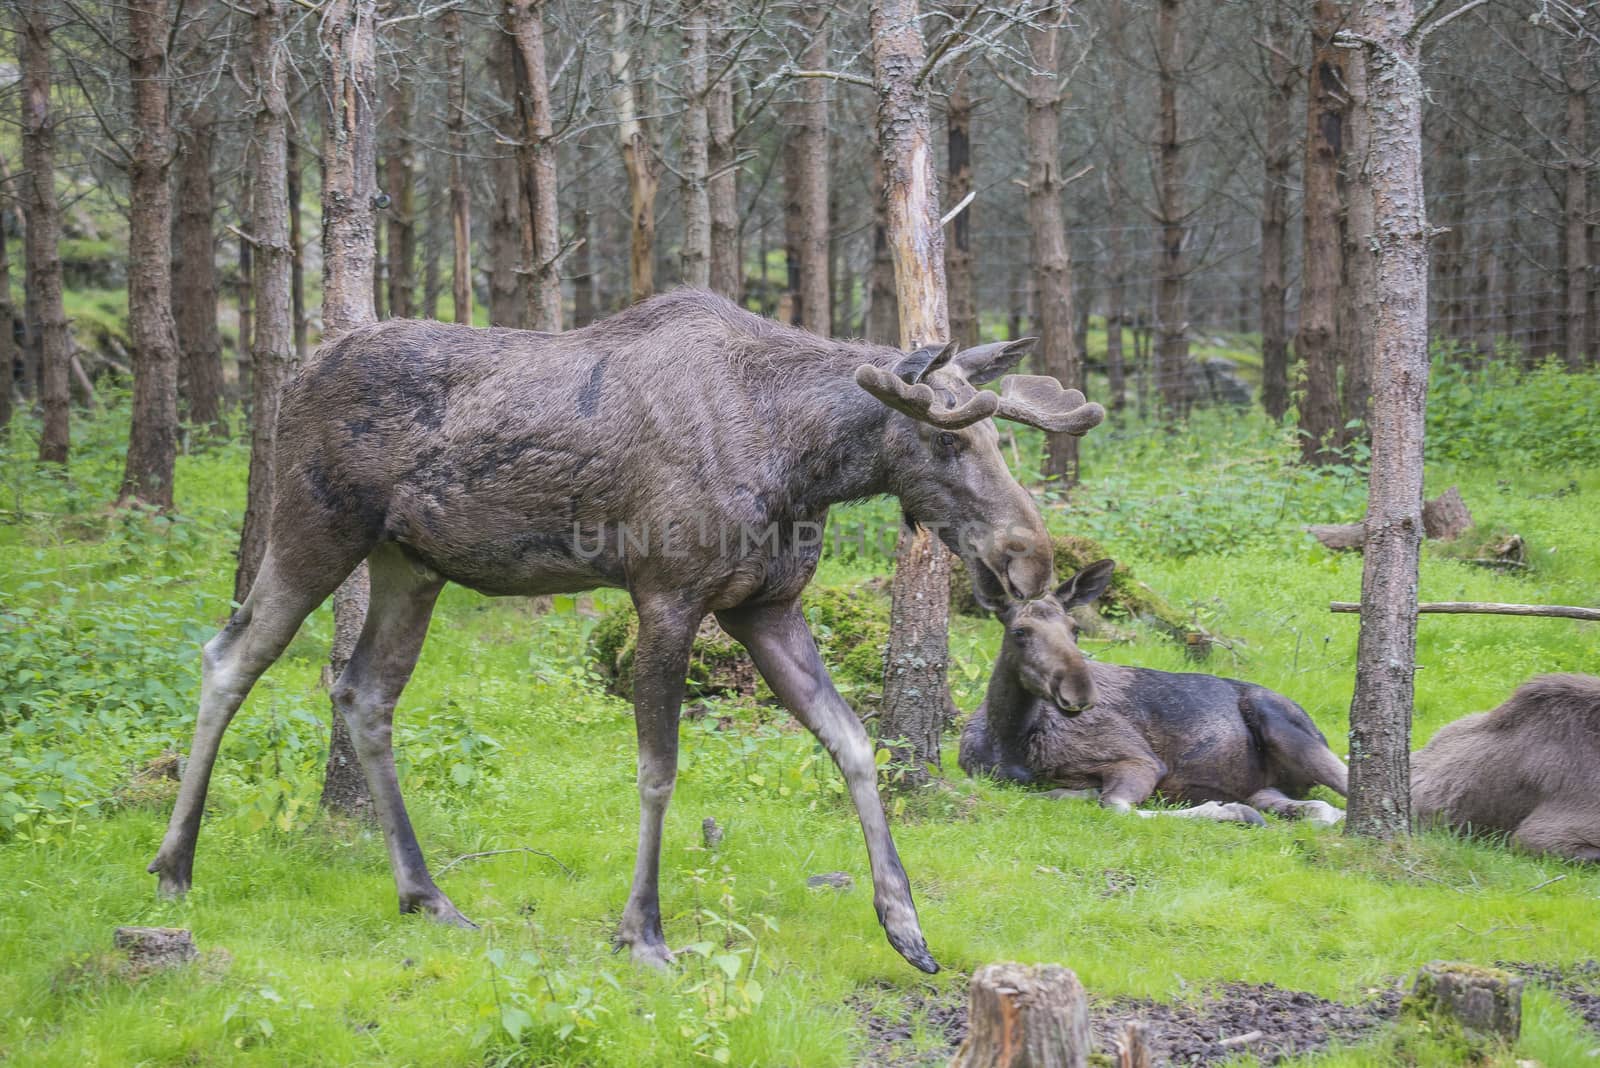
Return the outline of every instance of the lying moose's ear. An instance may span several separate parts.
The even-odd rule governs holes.
[[[993,380],[1011,371],[1038,340],[1034,337],[1024,337],[1013,341],[984,344],[963,350],[954,356],[953,365],[972,385],[980,385]]]
[[[1057,588],[1054,595],[1064,609],[1069,609],[1077,605],[1087,605],[1098,599],[1109,586],[1115,565],[1112,559],[1104,559],[1088,565],[1070,577]]]
[[[998,417],[1032,426],[1050,432],[1083,435],[1103,421],[1105,410],[1100,404],[1085,401],[1084,395],[1077,389],[1063,388],[1057,380],[1048,376],[1010,375],[1002,380]]]

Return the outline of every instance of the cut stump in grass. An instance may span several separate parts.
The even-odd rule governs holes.
[[[951,1063],[951,1068],[1085,1068],[1091,1046],[1086,994],[1075,974],[1064,966],[1000,963],[983,966],[973,976],[969,995],[968,1036]]]
[[[131,972],[141,974],[185,965],[198,958],[199,954],[191,933],[187,929],[156,927],[118,927],[114,934],[114,945],[127,954]]]
[[[1515,1041],[1520,1032],[1523,978],[1502,970],[1470,964],[1435,961],[1422,967],[1403,1006],[1408,1014],[1429,1020],[1447,1020],[1470,1032],[1510,1042]]]

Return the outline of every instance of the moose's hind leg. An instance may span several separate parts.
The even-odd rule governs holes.
[[[195,849],[208,786],[221,740],[232,718],[258,678],[282,654],[303,621],[355,566],[336,561],[317,575],[287,574],[269,543],[256,580],[244,602],[218,634],[203,648],[201,699],[190,753],[166,834],[156,855],[146,870],[159,876],[159,891],[165,896],[180,896],[190,888]]]
[[[368,557],[371,590],[366,622],[348,664],[333,688],[332,699],[349,727],[352,743],[365,774],[390,858],[402,913],[421,912],[440,922],[463,927],[475,927],[436,886],[428,870],[401,796],[392,751],[393,709],[414,668],[444,578],[409,557],[395,544],[380,546]]]
[[[1249,804],[1257,809],[1275,814],[1285,819],[1300,820],[1320,826],[1333,826],[1345,820],[1345,813],[1336,807],[1320,800],[1297,800],[1289,797],[1277,788],[1265,788],[1249,797]]]
[[[679,716],[694,635],[704,613],[669,598],[635,598],[641,624],[634,659],[635,716],[638,745],[638,785],[641,809],[638,849],[632,887],[615,938],[616,948],[628,947],[635,962],[664,970],[674,959],[664,940],[659,901],[659,862],[665,815],[676,782]]]

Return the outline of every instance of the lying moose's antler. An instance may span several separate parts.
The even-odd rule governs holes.
[[[1081,436],[1102,422],[1106,411],[1100,404],[1086,401],[1083,393],[1076,389],[1064,388],[1054,377],[1016,374],[1001,379],[1001,393],[996,413],[997,417],[1025,424],[1050,432]]]
[[[932,387],[924,382],[908,383],[894,373],[870,364],[862,364],[855,372],[856,383],[887,405],[911,417],[943,429],[959,429],[993,416],[1002,405],[1001,398],[992,393],[979,391],[962,404],[948,409],[934,408],[937,395]]]

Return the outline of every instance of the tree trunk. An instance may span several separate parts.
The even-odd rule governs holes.
[[[241,532],[233,600],[243,603],[258,572],[267,541],[274,474],[277,412],[282,385],[296,361],[291,306],[291,265],[287,98],[288,59],[283,40],[285,0],[255,0],[252,14],[250,66],[256,95],[250,171],[255,189],[250,230],[261,245],[253,276],[253,301],[258,316],[253,339],[241,337],[241,345],[251,347],[252,389],[251,447],[246,508]]]
[[[1573,53],[1566,66],[1565,136],[1564,243],[1564,282],[1566,303],[1563,326],[1565,364],[1570,371],[1580,371],[1588,363],[1589,319],[1589,267],[1590,225],[1588,205],[1588,177],[1589,169],[1587,88],[1593,77],[1592,36],[1584,35],[1572,47]]]
[[[875,156],[872,163],[872,195],[874,200],[873,251],[868,280],[868,298],[864,329],[867,340],[880,344],[892,345],[899,344],[900,338],[898,300],[896,292],[895,267],[887,236],[887,197],[881,161]]]
[[[595,183],[599,181],[595,149],[587,132],[578,136],[578,175],[573,197],[574,248],[573,253],[574,327],[583,327],[597,319],[595,266],[596,258],[595,244],[596,228],[591,202]]]
[[[1371,149],[1362,194],[1370,196],[1375,227],[1370,278],[1376,312],[1369,363],[1374,373],[1371,467],[1355,688],[1350,717],[1350,788],[1346,833],[1384,837],[1406,834],[1410,823],[1409,750],[1414,679],[1419,555],[1423,531],[1422,504],[1424,423],[1429,365],[1427,345],[1427,232],[1421,153],[1422,88],[1418,47],[1407,33],[1413,18],[1411,0],[1364,0],[1353,23],[1354,36],[1362,42],[1368,71],[1367,123]]]
[[[553,332],[562,330],[563,305],[560,278],[560,236],[557,188],[557,157],[549,83],[546,70],[543,18],[545,0],[507,0],[508,24],[515,46],[514,56],[520,120],[518,158],[523,199],[524,269],[527,273],[527,325],[530,329]]]
[[[1033,279],[1038,296],[1038,327],[1040,342],[1035,358],[1039,371],[1070,387],[1078,384],[1082,375],[1081,360],[1075,341],[1071,259],[1064,218],[1063,197],[1064,183],[1060,168],[1059,131],[1063,87],[1060,75],[1060,36],[1069,6],[1062,2],[1052,15],[1044,16],[1026,31],[1030,69],[1025,102],[1027,151],[1026,190],[1029,229],[1032,233]],[[1044,472],[1066,488],[1077,483],[1079,438],[1068,433],[1046,434]]]
[[[1362,191],[1370,180],[1370,145],[1366,103],[1367,91],[1367,69],[1361,51],[1346,49],[1346,93],[1348,114],[1343,155],[1346,209],[1343,227],[1343,265],[1345,273],[1340,302],[1339,351],[1341,374],[1341,418],[1336,439],[1342,447],[1367,437],[1371,395],[1370,356],[1373,342],[1369,336],[1377,317],[1378,292],[1372,284],[1373,259],[1362,251],[1370,249],[1376,225],[1370,193]],[[1347,425],[1359,420],[1359,427]]]
[[[611,74],[615,83],[614,98],[619,148],[628,179],[631,211],[630,284],[630,301],[636,303],[655,293],[654,268],[656,222],[655,203],[659,185],[657,164],[644,120],[640,116],[636,84],[640,74],[633,69],[630,39],[630,5],[624,0],[616,0],[612,18]]]
[[[523,295],[524,277],[518,273],[521,250],[523,196],[518,159],[514,151],[497,146],[500,153],[493,166],[495,201],[489,228],[490,256],[490,325],[521,328],[527,307]],[[511,129],[517,121],[516,104],[517,98],[515,47],[510,34],[496,34],[491,51],[502,97],[512,103],[513,111],[501,128]]]
[[[917,20],[917,0],[872,0],[869,17],[874,81],[878,95],[877,127],[886,191],[886,238],[893,256],[902,348],[946,340],[949,328],[937,181],[926,91],[914,81],[927,53]],[[946,718],[950,555],[931,531],[920,528],[901,530],[893,585],[890,632],[885,658],[885,687],[879,733],[903,767],[905,786],[926,782],[928,767],[940,765],[939,740]]]
[[[20,101],[23,150],[22,203],[27,216],[25,260],[26,288],[31,304],[27,335],[43,380],[42,396],[44,412],[38,455],[41,461],[66,464],[69,452],[69,376],[71,344],[63,301],[63,274],[59,251],[61,220],[54,184],[55,123],[51,107],[50,5],[37,0],[19,4],[17,37],[22,75]],[[24,371],[25,395],[34,392],[33,375]]]
[[[727,24],[727,0],[710,0],[708,8],[711,25],[711,44],[720,74],[708,90],[708,164],[710,172],[707,183],[711,227],[710,250],[710,287],[735,302],[743,301],[744,280],[737,188],[738,177],[732,70],[726,68],[726,57],[732,46],[732,30]]]
[[[376,256],[376,226],[372,204],[376,188],[375,118],[371,109],[376,96],[375,25],[377,0],[328,0],[321,24],[320,41],[325,60],[323,98],[331,106],[323,116],[324,187],[323,191],[324,337],[328,341],[377,318],[373,299]],[[371,800],[341,716],[335,708],[322,800],[324,807],[348,813],[370,812]],[[368,583],[364,562],[334,594],[335,633],[328,677],[335,682],[344,669],[366,616]]]
[[[971,239],[975,205],[969,204],[951,223],[946,255],[946,269],[949,293],[951,339],[966,347],[975,346],[979,340],[979,324],[974,275],[974,259]],[[947,161],[948,176],[945,198],[952,207],[961,203],[973,190],[973,171],[971,153],[971,122],[974,105],[967,62],[963,62],[953,77],[946,107]],[[957,11],[951,17],[962,18],[965,12]]]
[[[1304,190],[1302,216],[1302,274],[1296,352],[1305,369],[1304,393],[1300,403],[1299,422],[1302,456],[1308,464],[1330,460],[1341,424],[1338,390],[1338,301],[1343,271],[1340,229],[1342,210],[1339,181],[1346,115],[1346,50],[1334,46],[1333,37],[1343,19],[1338,0],[1315,0],[1313,9],[1312,54],[1307,93],[1307,120],[1302,181]]]
[[[1107,242],[1108,257],[1106,303],[1106,362],[1110,409],[1118,412],[1127,406],[1127,360],[1125,352],[1124,328],[1131,322],[1128,312],[1129,237],[1125,222],[1127,181],[1123,154],[1113,135],[1107,139],[1104,187],[1106,196]],[[1113,0],[1106,15],[1109,47],[1116,56],[1124,53],[1127,16],[1123,0]],[[1110,117],[1115,132],[1125,125],[1125,80],[1119,69],[1111,86]]]
[[[222,438],[228,433],[222,410],[222,372],[213,217],[213,188],[211,172],[216,116],[209,102],[203,102],[188,112],[178,140],[177,202],[173,241],[172,287],[182,297],[174,306],[176,334],[181,358],[179,369],[179,393],[187,402],[187,422]],[[208,23],[196,18],[190,25],[207,29]]]
[[[138,502],[169,510],[173,503],[173,480],[177,443],[177,389],[178,349],[172,312],[171,265],[172,196],[168,178],[172,156],[172,130],[168,111],[167,50],[173,19],[170,0],[130,0],[127,9],[134,145],[129,162],[129,240],[128,289],[130,333],[133,344],[134,393],[130,436],[118,505]]]
[[[1156,284],[1156,370],[1161,401],[1169,416],[1185,416],[1191,402],[1188,377],[1189,353],[1187,313],[1186,214],[1185,200],[1186,178],[1178,106],[1178,90],[1185,63],[1181,25],[1182,0],[1159,0],[1157,7],[1157,51],[1159,112],[1157,204],[1161,219]]]
[[[411,100],[407,80],[402,77],[394,86],[388,118],[390,137],[384,160],[386,176],[385,182],[391,202],[385,213],[387,236],[387,301],[389,317],[410,318],[414,316],[416,244],[416,212],[413,149],[411,138]]]
[[[711,210],[708,185],[709,163],[708,65],[709,35],[707,4],[702,0],[684,0],[683,33],[685,57],[684,109],[681,160],[684,231],[680,257],[682,284],[707,289],[711,283]]]
[[[797,200],[800,213],[799,244],[799,324],[811,332],[825,337],[831,335],[829,172],[829,81],[818,78],[800,79],[799,128],[790,135],[798,155]],[[818,5],[805,9],[804,23],[808,40],[799,60],[806,69],[825,69],[829,59],[829,35],[826,6]]]
[[[1292,48],[1282,0],[1272,0],[1266,30],[1268,81],[1264,104],[1263,184],[1260,230],[1260,320],[1263,370],[1262,405],[1272,420],[1281,420],[1288,409],[1288,352],[1286,292],[1286,249],[1289,214],[1288,197],[1294,147],[1292,128],[1293,83],[1296,73],[1287,53]]]
[[[251,357],[254,324],[252,296],[253,288],[253,252],[249,237],[239,236],[238,241],[235,285],[238,313],[238,333],[236,347],[236,398],[248,409],[253,391]],[[253,217],[253,195],[247,192],[244,205],[239,206],[241,217]]]
[[[16,319],[11,290],[10,257],[9,242],[4,211],[0,209],[0,439],[8,432],[13,412],[13,391],[20,364],[15,335]]]
[[[444,203],[433,191],[433,177],[430,173],[425,190],[426,195],[421,245],[421,260],[423,267],[421,319],[438,321],[439,301],[441,287],[440,262],[441,233],[443,229],[442,214]]]
[[[471,184],[466,173],[467,133],[467,114],[466,59],[459,8],[450,8],[442,17],[448,74],[447,99],[447,143],[449,155],[449,195],[453,252],[452,275],[453,318],[456,323],[471,324],[473,304],[471,238]]]
[[[309,355],[309,319],[305,304],[304,269],[304,250],[301,228],[301,174],[298,142],[290,135],[286,143],[288,218],[291,261],[291,290],[295,360],[302,363]]]

